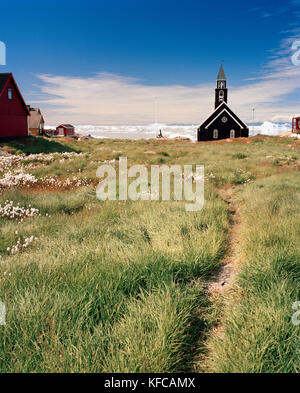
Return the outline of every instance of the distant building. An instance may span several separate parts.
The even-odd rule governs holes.
[[[12,73],[0,73],[0,137],[23,137],[29,135],[29,121],[30,113],[27,107],[19,89],[13,77]]]
[[[300,134],[300,117],[293,117],[292,120],[292,133],[295,133]]]
[[[197,141],[201,141],[216,140],[230,138],[249,137],[249,129],[232,111],[227,104],[228,91],[226,85],[226,78],[222,64],[217,78],[217,85],[215,91],[215,110],[209,118],[205,120],[203,124],[198,129]]]
[[[56,129],[56,135],[61,136],[71,136],[75,135],[75,127],[69,124],[65,124],[58,126]]]
[[[33,108],[28,105],[28,108],[30,112],[29,125],[30,133],[33,135],[42,135],[44,130],[44,123],[45,125],[44,119],[41,112],[39,108]]]

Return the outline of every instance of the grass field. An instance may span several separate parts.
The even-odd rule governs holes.
[[[300,143],[290,138],[256,137],[246,140],[200,143],[169,140],[81,140],[63,139],[57,142],[42,138],[32,138],[34,156],[30,156],[30,144],[8,140],[1,144],[2,151],[10,154],[1,156],[0,201],[0,299],[6,306],[6,326],[0,326],[0,371],[5,372],[178,372],[199,369],[224,372],[299,372],[299,329],[291,323],[292,303],[300,299],[300,270],[299,257]],[[98,202],[95,191],[97,166],[105,162],[117,163],[120,156],[127,156],[129,165],[144,164],[148,167],[153,164],[203,164],[205,168],[205,207],[200,212],[186,212],[182,201]],[[234,204],[240,210],[242,235],[239,246],[241,261],[236,280],[230,288],[212,299],[204,284],[220,266],[227,251],[229,234],[232,223],[229,205],[220,197],[225,189],[233,189]],[[215,333],[221,323],[221,334]],[[9,170],[10,178],[5,177]]]
[[[210,361],[213,372],[300,372],[300,342],[299,327],[294,326],[291,321],[292,309],[292,304],[300,298],[300,246],[299,242],[300,228],[300,181],[298,172],[272,176],[254,183],[238,192],[236,196],[236,204],[242,205],[242,214],[244,225],[244,232],[243,241],[240,246],[245,256],[245,260],[241,267],[236,284],[225,297],[224,302],[225,336],[213,337],[210,342],[212,352]]]

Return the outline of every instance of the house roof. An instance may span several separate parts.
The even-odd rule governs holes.
[[[28,115],[30,115],[29,109],[28,108],[20,91],[16,83],[12,74],[13,73],[0,73],[0,96],[2,95],[9,81],[12,80],[13,84],[14,84],[18,94],[25,109]]]
[[[0,73],[0,94],[1,94],[3,90],[11,75],[11,73]]]
[[[69,124],[63,124],[61,125],[56,128],[63,127],[70,128],[74,128],[74,126]]]
[[[226,77],[224,72],[223,65],[221,64],[219,72],[217,78],[217,80],[226,80]]]
[[[30,108],[30,116],[31,114],[29,121],[29,127],[32,128],[39,128],[41,123],[45,123],[44,120],[44,119],[39,108]]]

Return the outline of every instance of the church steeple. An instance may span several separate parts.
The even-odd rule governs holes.
[[[227,97],[226,78],[223,67],[222,63],[217,77],[217,85],[215,91],[215,110],[222,102],[226,102],[227,104]]]
[[[221,64],[219,72],[217,77],[217,81],[226,81],[226,78],[223,67],[223,64]]]
[[[249,129],[245,123],[230,109],[227,103],[227,96],[226,77],[224,72],[223,65],[221,65],[217,77],[215,93],[215,109],[213,112],[197,129],[198,133],[197,140],[202,141],[216,140],[230,138],[249,137]]]

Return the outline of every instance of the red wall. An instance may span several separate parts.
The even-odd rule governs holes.
[[[27,113],[20,96],[14,84],[11,79],[5,88],[0,98],[0,137],[27,136],[28,134],[28,130]],[[8,100],[7,88],[11,88],[13,97],[12,100]]]
[[[0,137],[26,136],[28,136],[27,116],[0,115]]]
[[[65,136],[72,135],[74,135],[74,129],[72,128],[66,128],[64,129],[65,135]]]
[[[76,135],[75,134],[74,128],[67,127],[63,126],[58,126],[56,129],[56,134],[59,135],[59,129],[62,128],[64,129],[64,136]]]

